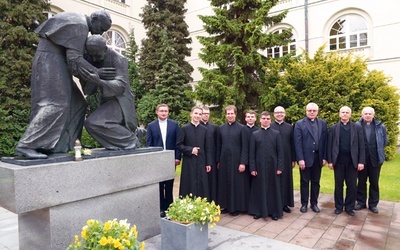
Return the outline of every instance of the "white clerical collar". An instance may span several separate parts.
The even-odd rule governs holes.
[[[195,123],[191,121],[191,124],[195,126],[196,128],[200,123],[195,124]]]
[[[264,130],[267,130],[271,127],[269,126],[267,127],[260,127]]]
[[[275,124],[276,123],[280,125],[284,123],[284,121],[279,122],[275,120]]]
[[[250,128],[251,128],[255,126],[254,124],[252,125],[245,124]]]

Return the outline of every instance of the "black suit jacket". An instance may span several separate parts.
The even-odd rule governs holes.
[[[314,145],[318,139],[318,147],[319,161],[320,159],[319,165],[322,166],[323,160],[326,159],[326,145],[328,138],[328,130],[326,122],[322,119],[316,118],[319,134],[318,138],[314,138],[312,131],[312,129],[307,117],[306,117],[296,122],[294,130],[294,139],[293,139],[296,157],[296,161],[304,160],[307,167],[311,167],[314,163]]]
[[[362,128],[360,125],[353,122],[349,122],[350,127],[351,139],[351,156],[354,167],[357,168],[359,163],[365,164],[365,151],[364,138]],[[339,149],[340,127],[340,122],[331,126],[329,134],[328,147],[328,163],[332,163],[334,167],[337,163],[337,159],[339,154]]]
[[[168,150],[174,150],[175,152],[175,159],[180,161],[181,157],[181,152],[177,149],[176,144],[177,139],[179,134],[179,127],[177,122],[173,120],[167,119],[167,128],[166,143],[166,147],[164,147]],[[149,147],[163,147],[162,135],[161,132],[159,124],[159,120],[157,119],[148,124],[147,130],[146,141],[146,146]]]

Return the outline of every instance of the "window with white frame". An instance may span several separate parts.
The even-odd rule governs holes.
[[[351,49],[366,46],[368,45],[368,29],[367,24],[364,18],[358,15],[353,14],[349,14],[341,17],[334,23],[330,30],[329,39],[329,48],[331,51],[338,50],[347,49]]]
[[[122,35],[117,32],[118,31],[109,30],[103,34],[104,39],[105,38],[107,42],[107,46],[113,49],[122,54],[122,52],[126,50],[126,43]]]
[[[291,40],[291,42],[285,45],[272,47],[271,48],[267,48],[267,57],[278,58],[283,57],[283,56],[296,51],[296,42],[294,37],[292,33]],[[272,33],[279,34],[286,29],[280,29]]]

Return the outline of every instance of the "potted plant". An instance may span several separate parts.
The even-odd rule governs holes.
[[[127,223],[127,220],[120,220],[118,223],[117,219],[109,220],[104,223],[98,220],[89,219],[87,223],[82,229],[81,236],[75,235],[74,243],[70,244],[67,250],[78,250],[89,249],[106,250],[110,249],[129,250],[143,250],[145,246],[145,242],[140,242],[137,240],[138,236],[138,233],[135,225],[131,228],[129,223]]]
[[[214,227],[220,219],[221,209],[214,201],[209,202],[206,198],[194,197],[191,194],[177,199],[171,204],[166,212],[166,218],[161,220],[161,246],[163,250],[174,250],[178,249],[203,250],[208,248],[208,228]]]

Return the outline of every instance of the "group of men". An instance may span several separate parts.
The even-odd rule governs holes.
[[[146,146],[159,146],[169,150],[175,150],[175,166],[182,164],[179,195],[184,196],[190,194],[213,200],[220,205],[223,213],[229,213],[234,216],[244,213],[252,214],[255,219],[271,217],[275,221],[285,213],[289,213],[294,206],[292,170],[298,162],[300,173],[301,212],[306,213],[309,206],[314,213],[319,213],[318,201],[320,186],[321,169],[326,164],[334,171],[335,187],[334,194],[336,215],[344,211],[354,217],[354,210],[360,210],[368,207],[373,213],[378,213],[379,191],[379,177],[381,167],[385,159],[384,148],[387,143],[387,134],[385,126],[378,120],[374,118],[374,108],[366,107],[362,110],[362,116],[357,123],[350,121],[351,109],[344,105],[339,112],[340,121],[328,128],[327,123],[318,117],[318,105],[310,102],[306,107],[306,117],[296,122],[294,126],[285,121],[285,109],[279,105],[273,110],[274,122],[269,112],[263,111],[259,117],[260,127],[256,127],[257,113],[251,110],[245,113],[246,126],[236,121],[237,111],[236,106],[230,105],[225,108],[226,122],[220,126],[210,123],[210,108],[194,106],[190,113],[191,121],[179,128],[178,123],[167,118],[169,110],[167,104],[159,104],[156,110],[157,119],[148,125],[146,142]],[[160,183],[160,205],[161,217],[165,217],[165,212],[173,200],[173,179]],[[367,180],[369,180],[369,196],[367,201]],[[345,199],[343,188],[346,182]]]
[[[387,144],[387,132],[385,126],[378,120],[374,118],[375,112],[372,107],[365,107],[362,111],[362,117],[355,123],[350,120],[352,112],[349,106],[341,107],[339,113],[340,121],[330,127],[329,131],[325,121],[317,117],[318,113],[318,105],[310,102],[306,107],[306,117],[296,122],[294,129],[294,144],[296,156],[300,171],[301,212],[306,213],[309,202],[314,212],[319,213],[318,200],[320,186],[321,168],[328,163],[328,167],[334,171],[335,187],[334,191],[335,209],[335,214],[340,214],[344,211],[351,216],[355,215],[354,210],[360,210],[368,207],[374,213],[378,213],[379,191],[379,179],[381,167],[385,159],[384,149]],[[369,191],[367,204],[367,180],[369,180]],[[346,186],[346,191],[344,196],[344,182]]]

